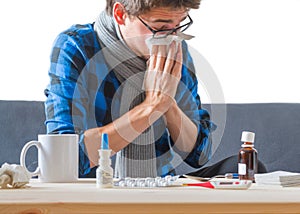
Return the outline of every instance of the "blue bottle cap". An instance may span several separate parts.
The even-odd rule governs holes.
[[[108,137],[107,133],[102,133],[101,145],[101,149],[104,150],[108,150],[109,148],[109,144]]]

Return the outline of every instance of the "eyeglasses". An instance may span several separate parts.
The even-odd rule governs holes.
[[[189,15],[187,17],[189,20],[184,24],[175,28],[171,29],[155,30],[153,29],[147,24],[138,16],[136,17],[153,33],[153,37],[156,38],[163,38],[167,37],[167,36],[177,32],[178,31],[182,32],[188,29],[193,23],[193,21]]]

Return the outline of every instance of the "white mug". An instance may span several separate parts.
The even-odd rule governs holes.
[[[40,182],[73,182],[78,180],[78,134],[43,134],[38,136],[38,141],[31,141],[25,144],[21,152],[20,159],[20,164],[25,167],[28,172],[33,176],[38,176]],[[36,146],[38,150],[38,165],[37,169],[33,172],[28,171],[26,166],[25,159],[27,151],[31,146]]]

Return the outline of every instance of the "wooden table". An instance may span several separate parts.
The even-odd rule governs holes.
[[[285,188],[278,186],[259,186],[254,184],[247,190],[224,190],[210,189],[199,187],[171,187],[144,189],[124,189],[119,188],[105,189],[97,189],[94,179],[87,179],[74,183],[40,183],[36,181],[30,181],[30,188],[18,189],[0,189],[0,213],[106,213],[129,213],[133,214],[138,213],[157,213],[161,214],[170,213],[183,213],[187,214],[194,213],[295,213],[300,213],[300,187],[291,187]]]

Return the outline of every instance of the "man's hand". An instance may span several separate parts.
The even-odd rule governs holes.
[[[176,147],[180,150],[186,152],[190,152],[193,148],[195,144],[197,136],[197,128],[193,122],[184,114],[178,106],[174,98],[176,93],[179,82],[181,78],[182,62],[182,48],[181,43],[177,45],[175,42],[172,42],[168,51],[166,46],[158,45],[152,47],[151,55],[148,64],[148,69],[145,76],[144,83],[146,93],[146,97],[145,101],[149,103],[157,106],[156,111],[150,115],[149,124],[151,124],[161,116],[163,116]]]
[[[170,45],[169,48],[165,45],[155,45],[152,47],[151,54],[150,58],[148,62],[148,68],[145,75],[144,84],[144,89],[146,92],[146,97],[145,102],[158,106],[158,111],[163,115],[170,107],[175,102],[174,99],[179,82],[181,77],[182,61],[182,50],[181,43],[177,44],[174,40]]]

